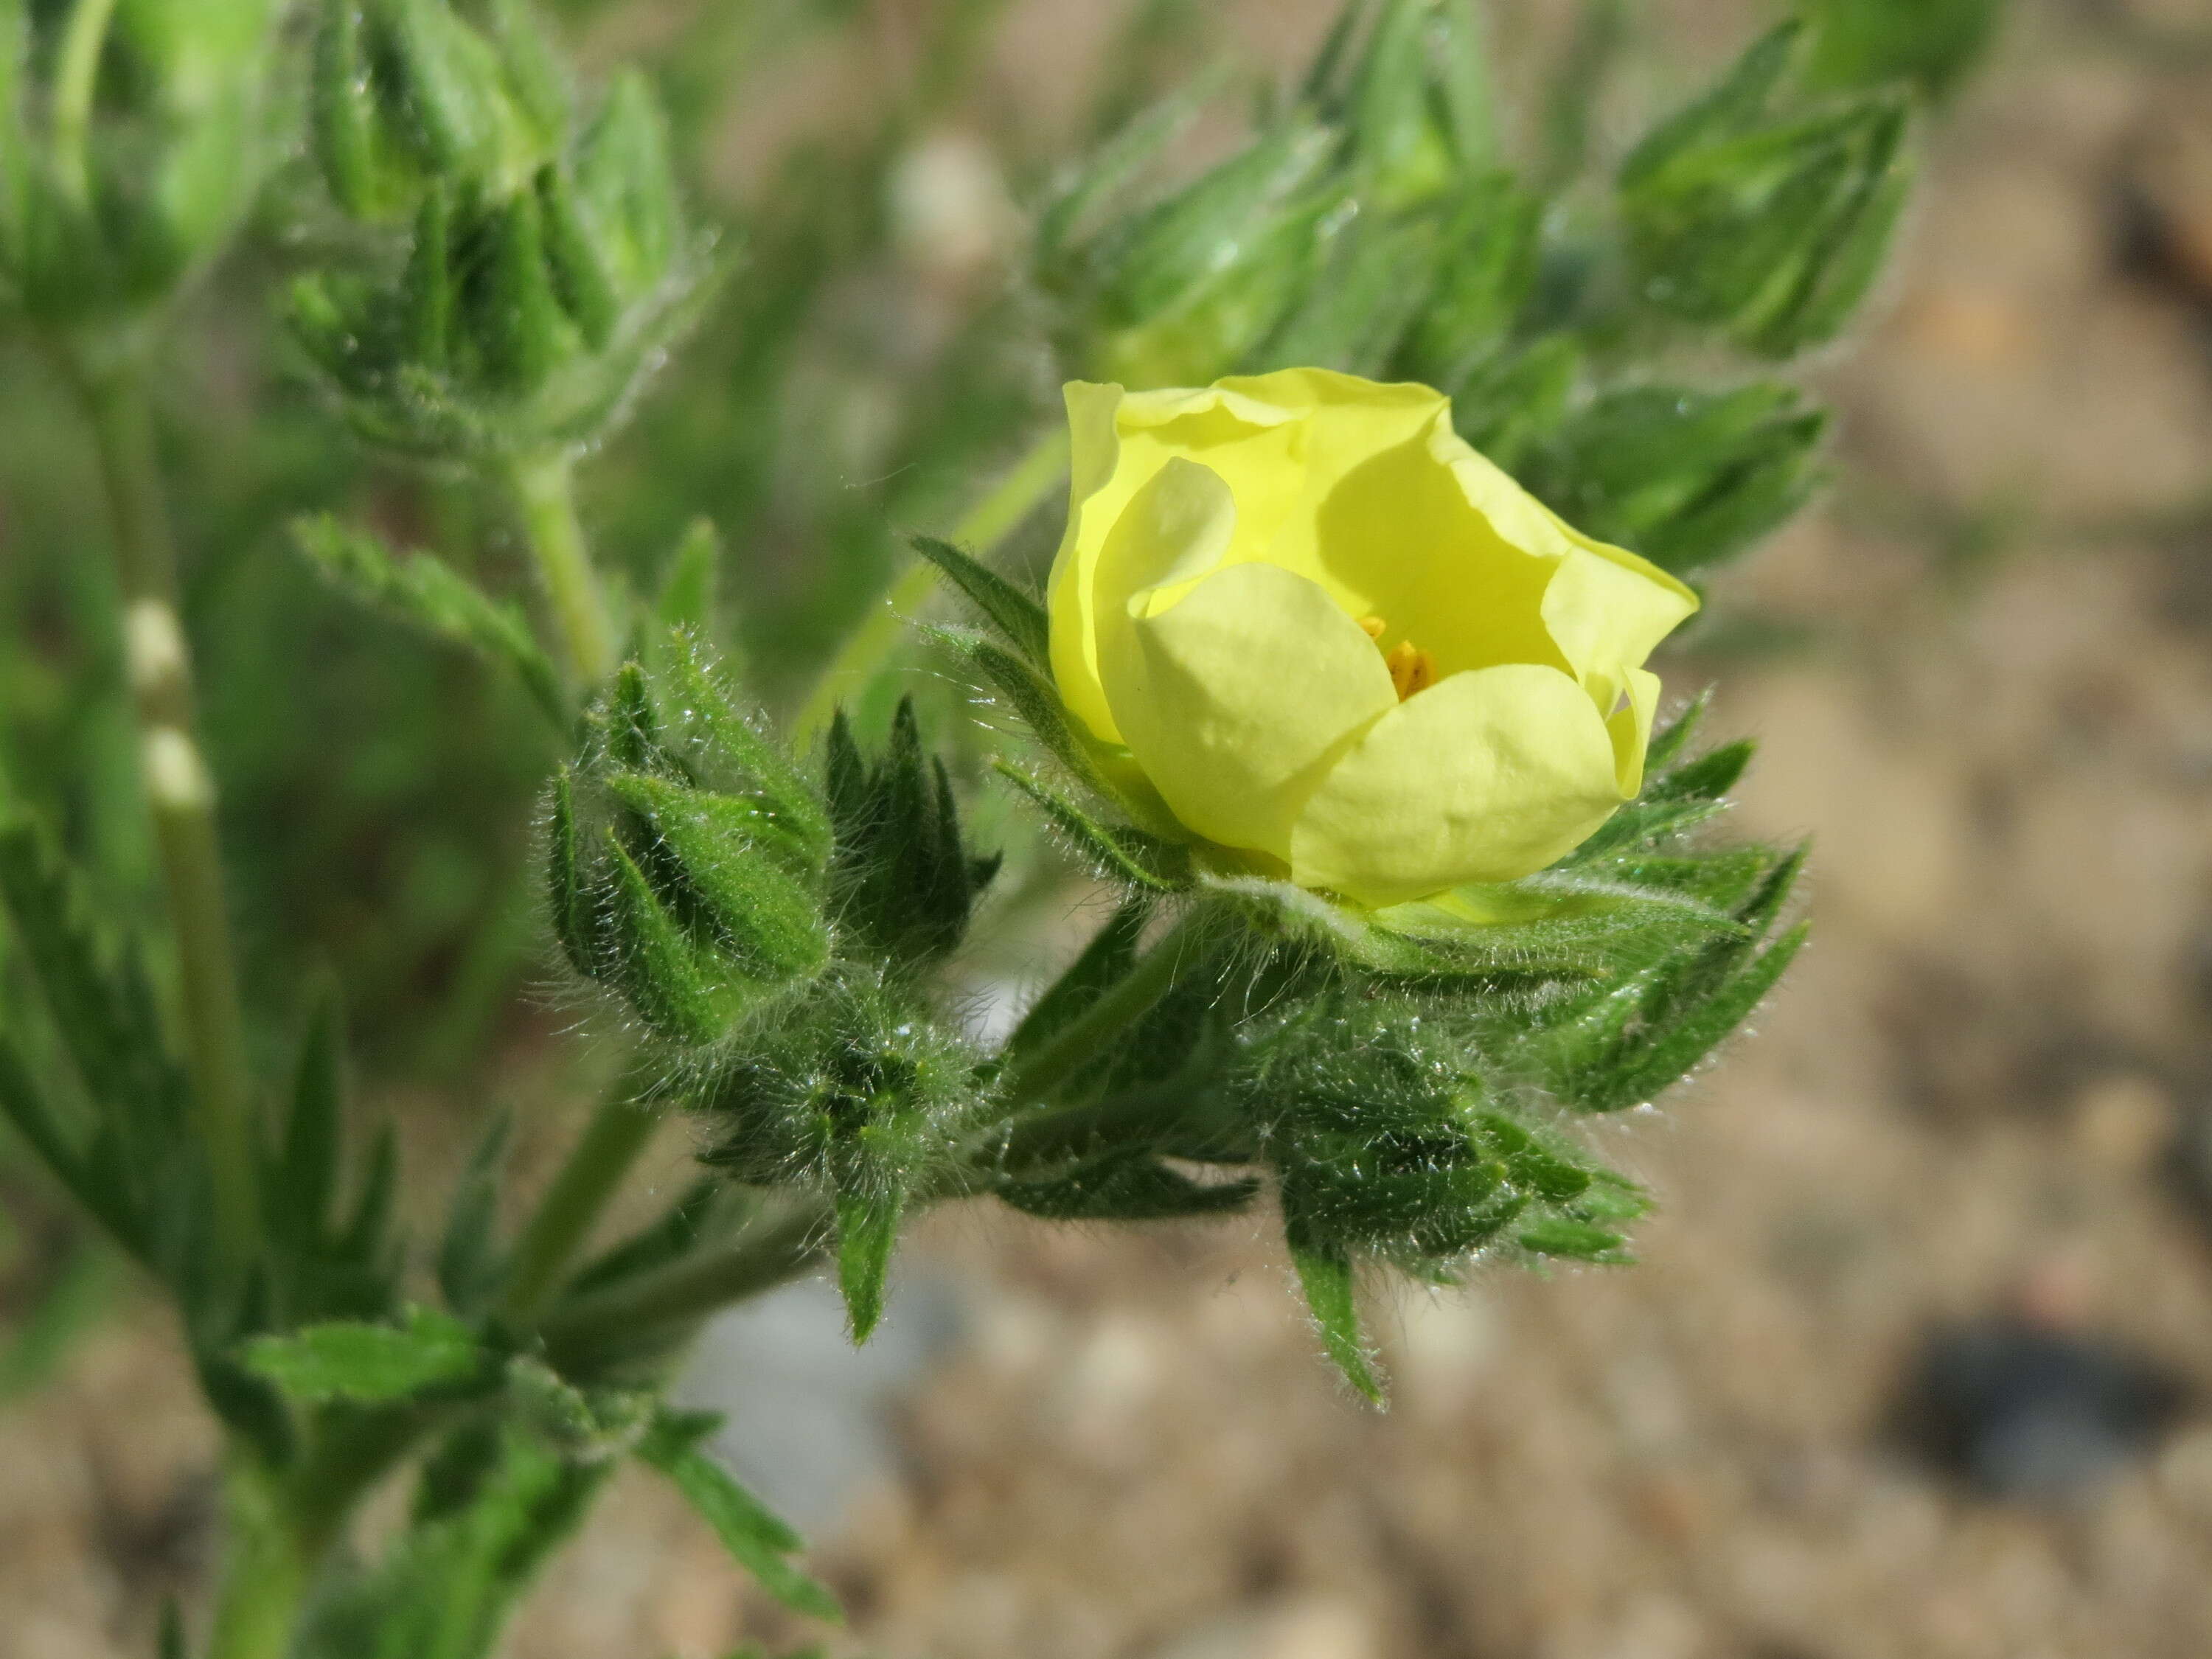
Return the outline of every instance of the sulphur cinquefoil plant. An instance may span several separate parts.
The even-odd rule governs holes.
[[[1662,1096],[1743,1024],[1790,962],[1796,852],[1713,837],[1750,746],[1708,746],[1668,642],[1695,630],[1711,574],[1797,511],[1816,483],[1825,416],[1775,366],[1838,337],[1877,281],[1905,198],[1919,95],[1954,82],[1979,26],[1941,64],[1887,11],[1802,7],[1617,155],[1587,129],[1603,52],[1577,49],[1528,135],[1502,119],[1479,14],[1457,0],[1352,3],[1306,75],[1262,100],[1247,142],[1194,176],[1175,140],[1210,92],[1178,86],[1038,185],[997,299],[910,400],[912,455],[958,431],[974,500],[947,538],[841,567],[848,637],[747,672],[747,613],[774,618],[776,510],[694,492],[763,454],[806,377],[775,367],[882,226],[822,229],[856,192],[799,168],[790,199],[720,234],[690,172],[702,94],[675,65],[678,119],[639,70],[583,78],[525,0],[0,0],[0,307],[80,410],[108,510],[69,519],[101,650],[83,666],[85,707],[118,698],[119,747],[21,697],[0,771],[0,1107],[24,1158],[173,1306],[227,1453],[220,1583],[164,1626],[164,1655],[463,1659],[483,1652],[616,1468],[635,1461],[673,1482],[766,1592],[814,1620],[838,1616],[793,1534],[702,1449],[714,1424],[664,1399],[690,1339],[717,1311],[802,1273],[833,1273],[865,1342],[903,1229],[934,1205],[997,1202],[1050,1222],[1142,1223],[1252,1213],[1279,1227],[1326,1354],[1361,1395],[1384,1397],[1359,1304],[1393,1275],[1449,1285],[1493,1261],[1624,1262],[1650,1197],[1584,1129]],[[418,1155],[350,1100],[348,1030],[331,996],[287,1006],[312,908],[266,873],[318,809],[268,789],[264,741],[342,665],[214,650],[208,716],[195,705],[194,644],[254,629],[264,652],[350,605],[384,617],[370,680],[467,653],[508,702],[465,774],[512,778],[479,952],[441,946],[497,987],[515,927],[580,1058],[617,1081],[542,1189],[505,1192],[508,1117],[489,1118],[438,1221],[406,1201]],[[282,560],[243,567],[163,390],[244,324],[197,283],[244,235],[234,283],[282,334],[265,442],[314,422],[316,461],[243,491],[289,520]],[[1080,874],[1107,895],[1073,959],[993,1036],[969,1016],[981,939]],[[637,414],[624,535],[726,509],[634,557],[594,556],[575,476]],[[658,1212],[624,1187],[649,1135],[671,1116],[689,1124],[696,1180]],[[908,133],[892,123],[844,181],[880,185]],[[672,356],[682,419],[645,412]],[[936,50],[955,64],[978,9],[959,6]],[[455,723],[428,693],[410,715],[426,734]],[[319,756],[356,741],[341,725],[301,736]]]

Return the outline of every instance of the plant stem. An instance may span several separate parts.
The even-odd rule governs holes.
[[[90,206],[92,191],[87,147],[100,66],[117,0],[78,0],[70,16],[58,54],[50,119],[50,147],[56,173],[80,208]]]
[[[1198,921],[1194,915],[1185,916],[1118,981],[1054,1037],[1041,1048],[1013,1062],[1002,1085],[1009,1097],[1017,1102],[1043,1102],[1091,1062],[1104,1054],[1159,1001],[1189,956]]]
[[[271,1480],[258,1468],[240,1466],[233,1470],[224,1489],[228,1549],[205,1659],[284,1659],[314,1572],[306,1542],[288,1515]]]
[[[219,851],[215,785],[198,742],[191,659],[179,612],[176,560],[160,477],[149,410],[136,373],[125,368],[103,377],[80,377],[79,384],[94,433],[113,524],[116,561],[124,604],[125,659],[140,729],[142,767],[178,953],[185,1046],[200,1136],[210,1162],[216,1207],[216,1247],[224,1269],[241,1272],[259,1236],[257,1173],[250,1121],[250,1074]]]
[[[627,1074],[622,1090],[601,1105],[544,1195],[519,1241],[502,1309],[513,1322],[522,1327],[543,1310],[620,1183],[658,1126],[658,1116],[635,1100]]]
[[[834,1231],[834,1210],[826,1197],[793,1200],[783,1210],[718,1249],[688,1257],[620,1285],[596,1291],[561,1306],[538,1328],[550,1357],[563,1370],[599,1362],[611,1349],[682,1328],[795,1278],[822,1258]],[[1189,956],[1196,921],[1186,916],[1112,988],[1055,1038],[1011,1070],[1004,1085],[1012,1099],[1041,1104],[1060,1086],[1107,1050],[1157,1004]],[[969,1189],[957,1181],[930,1197],[957,1196]]]
[[[828,726],[839,703],[852,691],[865,686],[881,672],[902,640],[905,626],[934,592],[939,574],[935,565],[918,559],[900,575],[885,597],[852,634],[810,692],[794,723],[795,736],[804,744]],[[951,539],[978,557],[987,556],[1011,534],[1064,476],[1068,460],[1068,438],[1064,431],[1057,430],[1041,439],[953,528]]]
[[[502,473],[553,614],[562,659],[574,682],[587,690],[598,687],[614,670],[617,650],[616,630],[585,541],[574,502],[572,459],[565,452],[556,452],[510,460]]]
[[[827,1198],[806,1197],[794,1200],[723,1248],[687,1257],[629,1281],[579,1298],[556,1311],[540,1328],[549,1356],[563,1374],[599,1358],[605,1349],[675,1329],[794,1279],[821,1257],[832,1234],[834,1211]]]

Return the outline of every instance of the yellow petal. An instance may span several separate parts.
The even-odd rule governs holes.
[[[1626,674],[1626,704],[1610,715],[1607,725],[1613,744],[1619,790],[1623,801],[1636,798],[1642,787],[1646,750],[1662,684],[1657,676],[1643,668],[1632,668]]]
[[[1196,459],[1225,476],[1236,496],[1240,533],[1254,535],[1289,506],[1297,477],[1289,459],[1295,415],[1222,388],[1127,393],[1121,387],[1073,381],[1064,389],[1071,425],[1071,498],[1067,526],[1049,579],[1050,647],[1054,675],[1068,707],[1104,742],[1121,741],[1098,678],[1097,630],[1102,617],[1094,580],[1098,562],[1124,511],[1168,462],[1179,457]]]
[[[1544,868],[1589,836],[1621,802],[1613,739],[1585,690],[1570,676],[1550,667],[1514,663],[1457,675],[1388,712],[1329,769],[1297,818],[1291,842],[1293,878],[1302,885],[1331,888],[1365,904],[1385,905],[1425,896],[1463,883],[1509,881]]]
[[[1369,637],[1321,588],[1280,567],[1252,563],[1224,567],[1170,601],[1155,591],[1133,597],[1129,624],[1105,635],[1104,683],[1123,739],[1180,821],[1208,840],[1288,859],[1292,823],[1313,784],[1372,721],[1398,706],[1389,672]]]
[[[1608,701],[1622,688],[1623,671],[1641,665],[1660,641],[1698,609],[1696,596],[1670,578],[1658,580],[1589,548],[1575,545],[1560,559],[1541,599],[1543,623],[1566,659],[1586,683],[1602,676]]]

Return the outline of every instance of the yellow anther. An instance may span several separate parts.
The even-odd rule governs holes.
[[[1387,654],[1385,659],[1399,698],[1402,702],[1434,684],[1437,678],[1435,659],[1431,653],[1403,641]]]
[[[1402,641],[1383,654],[1398,696],[1401,702],[1435,684],[1437,677],[1435,659],[1431,653],[1414,646],[1410,641]],[[1358,619],[1358,626],[1378,645],[1389,627],[1385,618],[1370,614]]]

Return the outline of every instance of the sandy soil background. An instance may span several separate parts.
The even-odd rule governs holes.
[[[709,1398],[756,1382],[733,1453],[775,1482],[816,1482],[823,1564],[854,1614],[835,1652],[928,1659],[2194,1659],[2212,1645],[2212,65],[2123,43],[2127,6],[2025,5],[1998,62],[1939,133],[1917,221],[1881,319],[1815,375],[1843,410],[1839,489],[1729,590],[1735,647],[1672,667],[1674,689],[1721,677],[1718,728],[1765,736],[1742,816],[1759,833],[1814,836],[1816,945],[1727,1065],[1620,1129],[1622,1156],[1663,1195],[1638,1269],[1487,1279],[1466,1297],[1400,1297],[1377,1309],[1396,1401],[1386,1417],[1352,1401],[1317,1358],[1267,1227],[1072,1235],[1000,1216],[941,1217],[911,1252],[885,1358],[849,1363],[825,1346],[811,1293],[713,1336],[694,1389]],[[0,1659],[91,1659],[145,1650],[149,1607],[204,1564],[213,1451],[155,1320],[116,1322],[82,1346],[57,1389],[0,1417]],[[2137,1352],[2173,1380],[2179,1409],[2108,1478],[2056,1503],[1994,1501],[1917,1459],[1890,1427],[1929,1331],[2007,1311]],[[737,1582],[702,1528],[641,1482],[623,1486],[562,1560],[512,1641],[517,1659],[708,1659],[742,1638],[800,1636]],[[1008,94],[1049,102],[1052,76],[1081,73],[1082,13],[1026,7],[1004,46]],[[1261,48],[1294,52],[1316,8],[1249,9]],[[1736,39],[1746,9],[1694,5],[1684,25]],[[2212,23],[2197,0],[2133,13],[2141,22]]]

